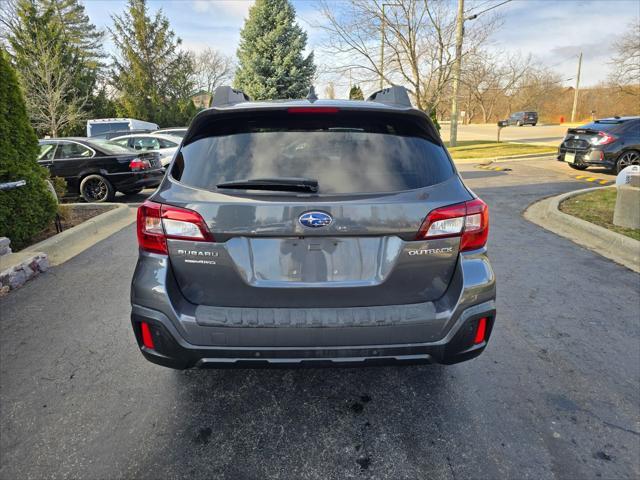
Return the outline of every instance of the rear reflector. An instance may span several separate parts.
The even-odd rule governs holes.
[[[485,339],[487,322],[487,317],[483,317],[478,320],[478,323],[477,328],[474,340],[474,344],[478,344],[482,343]]]
[[[460,251],[466,251],[481,248],[486,245],[489,228],[488,206],[481,200],[475,199],[470,201],[436,209],[430,212],[420,228],[416,240],[423,240],[454,237],[461,237],[460,246]]]
[[[153,253],[168,254],[166,239],[173,239],[210,242],[215,240],[201,216],[195,211],[172,206],[159,204],[151,201],[146,201],[139,207],[137,215],[137,233],[139,246],[142,250]]]
[[[141,322],[141,329],[143,345],[148,348],[151,349],[155,349],[154,344],[152,336],[149,325],[145,322]]]
[[[335,107],[324,107],[318,106],[320,107],[291,107],[286,111],[290,114],[335,114],[339,112],[339,109]]]

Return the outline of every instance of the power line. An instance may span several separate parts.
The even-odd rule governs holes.
[[[486,0],[473,6],[467,11],[464,13],[467,14],[482,7],[487,4],[488,4],[495,0]]]
[[[486,9],[472,15],[466,18],[466,20],[469,20],[474,19],[483,14],[498,7],[506,4],[512,1],[513,0],[507,0],[503,2],[492,6]]]

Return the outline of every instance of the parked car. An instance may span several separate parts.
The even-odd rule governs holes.
[[[161,186],[138,210],[137,229],[140,254],[131,285],[132,325],[141,353],[151,362],[174,368],[224,366],[314,366],[460,362],[477,356],[486,348],[496,316],[495,278],[486,253],[489,222],[487,205],[465,186],[428,115],[411,106],[406,89],[396,86],[376,92],[365,102],[315,99],[249,103],[243,93],[224,86],[215,91],[213,107],[196,115]]]
[[[132,130],[122,130],[107,132],[103,134],[93,137],[89,138],[95,138],[109,140],[126,135],[135,134],[149,134],[153,132],[153,130],[145,129],[136,129]]]
[[[169,135],[176,136],[182,138],[184,137],[187,131],[187,127],[174,127],[170,128],[165,128],[157,130],[151,133],[154,135]]]
[[[107,138],[108,134],[115,132],[121,132],[132,133],[135,131],[153,131],[158,129],[158,125],[154,123],[128,118],[106,118],[102,119],[92,119],[87,121],[87,137],[103,138]]]
[[[510,115],[506,121],[508,125],[513,125],[522,126],[528,124],[534,126],[538,123],[538,113],[530,111],[524,112],[517,112]]]
[[[153,152],[138,152],[106,140],[78,138],[55,138],[40,140],[40,151],[38,162],[49,169],[52,177],[65,178],[67,194],[71,196],[81,196],[86,202],[97,202],[112,201],[117,191],[127,194],[136,194],[144,188],[158,186],[163,177],[164,172],[158,154]]]
[[[152,151],[158,153],[163,167],[166,167],[171,161],[182,139],[176,136],[157,134],[131,134],[112,138],[111,141],[120,145],[131,148],[138,151]]]
[[[568,163],[570,167],[579,170],[584,170],[591,166],[605,167],[617,174],[629,165],[640,165],[640,117],[636,116],[628,117],[616,117],[601,119],[576,128],[570,128],[558,150],[558,160]]]

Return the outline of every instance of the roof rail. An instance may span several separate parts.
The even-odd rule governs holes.
[[[211,107],[221,107],[235,104],[250,101],[250,97],[240,90],[233,89],[229,86],[218,86],[214,92]]]
[[[405,87],[395,85],[375,92],[368,97],[366,101],[372,101],[395,106],[408,107],[412,107],[408,93]]]

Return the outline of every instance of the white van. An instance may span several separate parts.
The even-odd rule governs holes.
[[[128,118],[107,118],[103,119],[97,119],[87,120],[87,137],[108,138],[110,132],[118,132],[118,135],[122,135],[128,132],[141,131],[154,131],[158,129],[158,125],[154,123]]]

